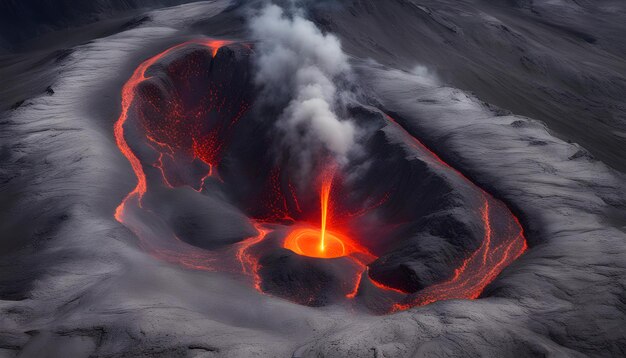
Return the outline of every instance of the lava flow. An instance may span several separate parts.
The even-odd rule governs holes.
[[[231,42],[219,40],[200,39],[190,41],[173,46],[141,63],[133,73],[131,77],[124,85],[122,89],[121,113],[114,126],[114,134],[117,146],[130,163],[137,179],[137,186],[129,193],[115,210],[115,217],[119,222],[123,223],[123,216],[126,203],[130,200],[137,199],[140,206],[142,197],[145,193],[147,188],[146,176],[141,163],[139,159],[130,147],[126,140],[124,132],[124,125],[127,123],[130,107],[134,103],[137,92],[137,87],[142,83],[151,77],[146,77],[146,72],[149,68],[169,54],[190,44],[199,44],[207,47],[212,50],[212,55],[215,56],[219,48]]]
[[[492,217],[490,203],[495,203],[508,210],[502,203],[498,202],[488,193],[481,189],[483,205],[479,210],[484,230],[484,237],[478,249],[473,252],[456,268],[452,277],[445,281],[428,287],[405,299],[403,303],[395,303],[391,310],[396,311],[404,310],[416,306],[420,306],[442,300],[455,299],[477,299],[488,284],[492,282],[501,271],[525,252],[527,248],[527,244],[522,227],[518,219],[511,213],[513,224],[508,230],[508,235],[500,242],[493,241]],[[391,117],[387,115],[389,122],[407,138],[413,147],[428,154],[433,164],[452,171],[463,180],[473,184],[467,177],[444,161],[413,136]]]

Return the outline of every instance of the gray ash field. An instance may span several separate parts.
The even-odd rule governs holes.
[[[626,355],[626,7],[624,1],[410,0],[284,1],[32,0],[0,2],[0,357],[621,357]]]

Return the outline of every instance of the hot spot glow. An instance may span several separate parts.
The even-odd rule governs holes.
[[[320,228],[304,227],[293,229],[285,240],[284,247],[300,255],[321,258],[333,258],[345,256],[357,251],[349,238],[343,234],[333,231],[328,230],[331,205],[330,197],[334,175],[334,167],[322,174],[322,180],[320,192]]]
[[[284,247],[300,255],[321,258],[334,258],[348,255],[352,251],[346,243],[346,237],[340,234],[334,233],[330,231],[322,231],[318,229],[310,228],[300,228],[292,231],[285,240]],[[324,239],[324,247],[319,243]]]

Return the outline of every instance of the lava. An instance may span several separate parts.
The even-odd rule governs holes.
[[[319,258],[333,258],[345,256],[354,251],[345,243],[348,241],[345,236],[328,231],[312,228],[296,228],[285,238],[284,247],[300,255]],[[324,246],[320,245],[321,240],[325,240]]]
[[[231,42],[212,40],[193,40],[172,47],[142,62],[123,86],[121,94],[121,112],[114,126],[115,143],[131,164],[137,183],[115,210],[115,218],[139,237],[141,244],[155,256],[190,269],[239,272],[252,278],[255,290],[263,292],[259,249],[266,246],[268,234],[273,230],[270,224],[282,226],[285,222],[294,223],[281,245],[298,255],[321,259],[345,258],[357,264],[355,273],[342,278],[346,288],[345,299],[357,300],[362,282],[366,280],[376,289],[404,299],[395,302],[390,311],[396,311],[447,299],[476,299],[484,289],[508,265],[520,256],[527,248],[523,230],[516,217],[511,214],[513,222],[506,233],[506,237],[496,239],[492,225],[492,212],[495,204],[508,211],[504,205],[481,189],[483,204],[477,211],[482,222],[484,234],[479,247],[462,260],[449,279],[411,294],[369,278],[368,265],[378,258],[351,236],[344,225],[351,220],[375,209],[388,199],[389,193],[370,206],[353,213],[345,213],[334,208],[333,195],[336,166],[330,165],[322,171],[319,189],[319,216],[309,221],[292,219],[304,216],[305,203],[301,206],[295,188],[288,179],[281,181],[281,167],[274,168],[268,177],[270,188],[265,192],[269,197],[262,201],[269,206],[270,217],[251,219],[258,233],[219,251],[206,251],[186,243],[176,237],[161,237],[129,213],[132,206],[132,213],[159,220],[149,209],[142,210],[142,199],[148,188],[144,165],[126,140],[124,130],[132,106],[136,104],[140,86],[152,78],[145,74],[152,66],[169,54],[190,44],[206,45],[214,58],[220,47]],[[206,178],[214,176],[230,130],[249,108],[247,103],[232,102],[229,109],[224,109],[229,99],[220,96],[218,88],[207,88],[206,95],[188,109],[181,100],[175,98],[165,104],[159,103],[159,96],[151,96],[149,89],[143,88],[146,98],[142,98],[147,109],[162,116],[164,123],[147,117],[138,109],[139,120],[145,130],[146,142],[158,155],[152,166],[160,171],[166,191],[188,183],[171,181],[165,163],[180,160],[180,153],[187,158],[183,165],[202,162],[207,172],[192,189],[202,191]],[[408,143],[425,155],[422,159],[429,164],[454,173],[466,181],[471,181],[440,158],[388,115],[389,126],[403,134]],[[207,123],[207,113],[220,113],[232,116],[229,123]],[[182,70],[183,75],[189,75],[190,71]]]
[[[322,180],[320,192],[320,225],[319,229],[311,227],[298,227],[291,231],[289,235],[285,238],[284,247],[300,255],[319,258],[335,258],[349,255],[355,252],[366,252],[360,249],[345,235],[339,232],[328,230],[329,218],[329,213],[331,206],[330,196],[334,177],[335,167],[331,166],[322,176]]]
[[[284,247],[294,252],[299,255],[329,259],[337,257],[346,256],[349,252],[344,242],[343,235],[327,231],[329,202],[330,200],[330,192],[333,184],[334,171],[323,177],[320,193],[320,228],[318,229],[305,227],[292,230],[285,240]]]
[[[320,252],[326,252],[326,231],[328,212],[330,193],[332,185],[332,178],[329,180],[325,180],[323,184],[320,197],[321,201],[321,217],[320,240],[320,244],[319,248]],[[328,236],[333,239],[328,242],[334,242],[336,247],[337,245],[343,248],[343,253],[345,253],[345,249],[343,244],[340,239],[335,236]]]
[[[527,244],[522,227],[517,218],[511,213],[514,223],[514,227],[509,228],[509,234],[504,242],[496,243],[492,240],[493,231],[491,221],[490,202],[496,202],[488,193],[481,189],[483,196],[483,205],[479,210],[483,225],[484,236],[480,246],[465,259],[455,270],[451,278],[443,282],[428,287],[407,298],[405,302],[393,304],[392,311],[404,310],[416,306],[424,305],[442,300],[453,299],[477,299],[488,284],[492,282],[501,271],[520,256],[527,250]],[[392,118],[386,116],[393,126],[407,136],[413,146],[428,153],[435,164],[439,165],[451,170],[464,180],[474,184],[460,172],[452,167],[431,151],[422,143],[414,137]]]
[[[236,253],[237,260],[241,263],[242,272],[252,277],[254,288],[259,292],[263,293],[261,286],[262,279],[259,274],[259,271],[261,267],[256,257],[248,252],[250,248],[264,240],[269,231],[261,225],[257,223],[255,227],[259,234],[240,243]]]
[[[203,45],[211,49],[214,57],[219,48],[229,43],[231,41],[203,39],[189,41],[173,46],[141,63],[133,73],[128,81],[123,86],[121,96],[121,112],[114,126],[114,136],[118,147],[122,153],[129,161],[137,179],[137,185],[131,192],[127,194],[115,211],[115,217],[118,222],[123,223],[123,216],[126,203],[130,200],[134,199],[138,200],[138,204],[141,205],[141,199],[146,192],[147,184],[146,177],[141,162],[130,147],[126,140],[124,133],[124,126],[128,119],[129,110],[135,99],[137,92],[137,87],[143,82],[151,78],[146,76],[146,71],[157,62],[169,54],[190,44],[198,44]]]

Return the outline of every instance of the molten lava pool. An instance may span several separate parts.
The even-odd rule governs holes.
[[[310,228],[296,228],[287,236],[284,243],[284,247],[294,252],[299,255],[318,258],[334,258],[348,255],[352,252],[348,237],[329,231],[322,231],[318,229]]]
[[[373,165],[359,167],[363,174],[357,178],[345,174],[356,170],[322,159],[316,165],[318,177],[299,183],[294,169],[268,149],[277,138],[271,122],[254,111],[253,54],[251,45],[202,38],[174,46],[141,63],[122,89],[122,110],[113,130],[118,146],[130,163],[138,182],[117,207],[114,217],[138,236],[141,247],[159,259],[193,270],[220,271],[238,274],[260,292],[312,306],[335,304],[360,305],[374,312],[391,312],[446,299],[476,299],[496,276],[527,249],[521,225],[508,208],[438,157],[394,120],[380,112],[367,114],[368,125],[374,129],[364,147]]]
[[[320,223],[318,228],[310,227],[297,227],[293,228],[285,239],[284,244],[284,248],[288,249],[299,255],[317,258],[327,259],[348,256],[354,253],[360,253],[371,255],[366,249],[362,248],[346,235],[339,232],[330,230],[329,225],[330,210],[332,207],[331,196],[331,192],[334,176],[335,167],[333,165],[332,168],[325,171],[322,176],[323,176],[320,193]]]

